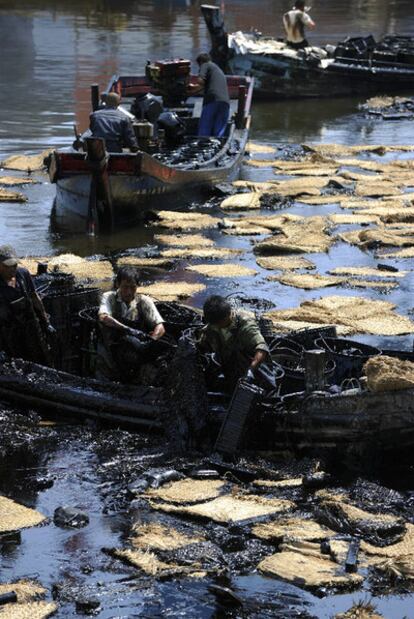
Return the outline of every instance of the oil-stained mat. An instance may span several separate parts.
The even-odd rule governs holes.
[[[262,167],[269,168],[273,166],[273,161],[268,159],[245,159],[243,163],[250,166],[260,168]]]
[[[145,286],[141,286],[137,288],[137,292],[143,294],[147,294],[158,299],[166,301],[172,301],[190,297],[206,289],[205,284],[180,282],[159,282]]]
[[[367,384],[369,391],[377,392],[410,389],[414,389],[414,362],[406,361],[400,359],[384,355],[384,356],[373,357],[368,360],[364,366],[364,371],[367,378]]]
[[[153,225],[163,227],[170,229],[182,230],[195,229],[202,229],[215,227],[220,220],[207,214],[189,212],[169,211],[156,211],[157,220],[153,222]]]
[[[145,550],[149,549],[161,551],[169,550],[173,550],[184,547],[188,545],[205,541],[203,537],[186,535],[172,527],[168,527],[162,524],[150,522],[152,523],[136,524],[133,529],[133,534],[130,539],[131,545],[138,549]]]
[[[20,203],[27,202],[27,197],[19,192],[15,192],[1,188],[0,189],[0,202],[15,202]]]
[[[113,276],[113,271],[111,263],[107,260],[97,261],[91,261],[72,254],[63,254],[50,258],[48,261],[49,270],[57,270],[62,272],[71,273],[77,279],[84,281],[91,281],[96,282],[106,280],[110,280]]]
[[[377,613],[374,606],[367,602],[359,602],[351,607],[347,612],[335,615],[334,619],[387,619],[381,615]]]
[[[309,152],[318,154],[324,157],[344,157],[351,156],[357,153],[366,152],[371,152],[377,154],[382,155],[388,152],[410,152],[414,150],[414,146],[406,145],[358,145],[346,146],[338,144],[303,144],[302,147]]]
[[[342,282],[346,287],[353,288],[379,289],[384,290],[388,290],[392,289],[397,288],[399,284],[397,282],[380,280],[366,280],[355,278],[348,278],[342,281]]]
[[[295,518],[284,518],[267,523],[259,524],[255,525],[252,529],[252,533],[259,538],[271,542],[278,543],[282,541],[285,542],[289,540],[301,540],[305,541],[322,540],[336,535],[332,530],[310,519],[297,517]]]
[[[272,154],[276,152],[274,147],[264,143],[248,142],[246,148],[246,150],[252,153],[255,153]]]
[[[358,181],[355,190],[355,195],[358,196],[376,197],[380,196],[391,195],[398,193],[398,185],[390,181],[384,180],[383,181],[377,180],[370,181]]]
[[[117,260],[118,267],[119,266],[150,267],[169,269],[174,267],[175,261],[171,259],[155,257],[154,258],[148,257],[128,256],[126,257],[122,257]]]
[[[353,587],[359,585],[363,582],[363,577],[358,574],[350,574],[342,573],[337,563],[331,560],[325,555],[315,552],[315,556],[294,551],[284,551],[268,557],[259,563],[258,568],[265,575],[277,577],[292,583],[300,587],[308,588],[331,587]]]
[[[371,215],[380,218],[385,223],[401,223],[405,222],[409,223],[414,221],[414,207],[404,206],[401,203],[389,206],[385,202],[382,206],[378,206],[364,209],[363,214],[367,216]]]
[[[35,601],[33,602],[8,604],[0,610],[0,615],[1,619],[46,619],[54,614],[58,608],[57,604],[53,602],[39,601]]]
[[[258,243],[254,247],[254,252],[260,254],[301,253],[315,253],[326,252],[335,241],[335,237],[328,234],[329,224],[325,217],[310,217],[295,221],[289,221],[284,224],[282,230],[283,234],[276,235],[266,238]]]
[[[366,249],[375,248],[380,245],[384,246],[407,247],[414,246],[414,235],[399,235],[398,231],[388,230],[380,227],[378,228],[372,228],[360,231],[358,235],[359,241],[359,245]]]
[[[329,178],[325,177],[320,178],[316,177],[310,177],[306,176],[306,177],[283,181],[279,181],[274,191],[283,196],[287,196],[296,197],[304,195],[319,195],[321,189],[329,182]]]
[[[0,533],[10,532],[38,525],[47,518],[37,511],[19,504],[10,499],[0,495]]]
[[[220,480],[207,480],[185,479],[160,487],[162,488],[148,490],[144,495],[149,497],[159,499],[167,502],[178,503],[196,503],[200,501],[206,501],[218,497],[226,484]]]
[[[414,258],[414,247],[410,247],[397,251],[393,253],[384,253],[379,257],[384,258],[396,259],[403,258],[401,259],[410,258]]]
[[[222,201],[220,207],[224,210],[237,210],[260,209],[260,198],[263,193],[254,191],[255,192],[242,193],[230,196]]]
[[[336,325],[341,328],[341,333],[369,333],[377,335],[401,335],[414,332],[414,323],[407,318],[394,312],[395,305],[389,302],[367,299],[363,297],[347,296],[338,296],[334,295],[311,301],[305,301],[297,308],[282,310],[272,310],[264,315],[271,319],[276,329],[284,332],[287,326],[293,329],[311,325]]]
[[[206,236],[194,234],[196,235],[155,235],[154,240],[158,243],[169,246],[180,247],[185,247],[189,248],[196,247],[209,247],[214,245],[214,241],[205,237]]]
[[[287,271],[301,269],[311,270],[316,268],[314,263],[302,257],[290,256],[257,256],[256,261],[259,266],[265,269]]]
[[[243,253],[241,250],[226,248],[178,248],[174,249],[170,249],[160,252],[161,256],[165,258],[173,258],[182,259],[191,258],[210,259],[234,257],[236,255]]]
[[[385,559],[393,559],[397,561],[401,558],[409,558],[412,567],[414,564],[414,524],[406,523],[406,531],[401,541],[391,545],[380,547],[365,541],[361,541],[361,549],[366,556],[366,562],[370,565],[375,565]]]
[[[409,271],[391,271],[378,269],[370,267],[336,267],[328,272],[331,274],[336,275],[344,276],[346,275],[358,277],[371,277],[396,278],[400,278],[405,276]]]
[[[227,235],[236,236],[254,236],[268,234],[270,229],[264,227],[254,226],[239,227],[235,227],[222,229],[222,232]]]
[[[0,185],[13,186],[39,183],[35,179],[18,177],[10,176],[3,176],[1,177],[0,178]]]
[[[357,224],[365,224],[376,223],[380,220],[376,215],[355,214],[333,214],[328,217],[331,222],[336,225]]]
[[[251,495],[226,495],[207,502],[190,506],[177,506],[166,504],[157,504],[152,501],[151,506],[155,509],[170,513],[179,514],[210,519],[216,522],[223,523],[239,522],[245,520],[287,511],[294,508],[295,504],[289,500],[279,499],[267,499],[259,496]]]
[[[297,478],[291,478],[280,480],[274,481],[276,480],[254,480],[253,483],[257,487],[273,489],[274,488],[294,488],[301,487],[303,483],[303,479],[299,477]]]
[[[286,175],[299,176],[318,177],[329,176],[334,176],[337,171],[337,167],[308,167],[306,168],[298,168],[281,170],[280,174]]]
[[[43,597],[47,590],[35,581],[24,580],[5,584],[0,584],[0,596],[12,592],[16,594],[18,600],[14,603],[10,603],[0,608],[0,617],[7,619],[45,619],[53,614],[57,609],[57,605],[52,602],[39,601],[39,597]]]
[[[249,189],[254,192],[260,192],[264,193],[265,192],[272,191],[277,183],[276,181],[259,181],[241,180],[237,180],[232,183],[233,187],[240,188]]]
[[[201,264],[187,267],[187,269],[201,274],[207,277],[218,277],[222,278],[241,277],[258,275],[256,270],[241,265],[235,264],[228,263],[230,264]]]
[[[332,286],[339,285],[345,281],[340,278],[331,276],[325,276],[317,274],[306,274],[284,273],[281,275],[273,275],[266,278],[270,281],[277,281],[284,285],[309,290]]]
[[[198,566],[180,566],[176,564],[170,564],[160,560],[154,553],[148,551],[124,549],[115,549],[110,552],[114,556],[128,563],[141,570],[146,574],[150,576],[174,576],[183,575],[204,577],[206,572],[201,572]]]
[[[44,168],[44,158],[52,152],[50,149],[34,155],[13,155],[4,160],[0,163],[0,167],[7,169],[31,172],[32,171],[40,170]]]
[[[283,231],[284,227],[290,222],[295,222],[302,221],[306,218],[293,214],[285,213],[286,214],[269,216],[263,215],[250,216],[234,217],[227,217],[222,220],[222,224],[228,227],[245,228],[247,229],[252,227],[267,228],[266,232],[273,231]]]

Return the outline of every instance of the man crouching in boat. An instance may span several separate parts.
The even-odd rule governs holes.
[[[215,353],[224,373],[229,389],[233,390],[239,378],[246,376],[250,379],[254,377],[255,370],[270,357],[269,349],[255,319],[250,316],[247,312],[234,310],[231,305],[223,296],[213,295],[207,299],[203,306],[204,320],[207,324],[202,330],[199,346],[202,351]]]
[[[308,7],[305,6],[305,0],[296,0],[294,6],[291,10],[284,14],[283,19],[283,23],[286,34],[286,42],[289,47],[293,49],[300,49],[310,46],[305,36],[305,26],[312,29],[315,28],[315,24],[307,13]]]
[[[90,129],[93,137],[104,138],[107,151],[113,153],[122,153],[123,147],[128,147],[133,152],[138,151],[138,145],[130,119],[122,112],[118,108],[120,101],[120,96],[114,92],[110,92],[106,97],[106,107],[93,112],[90,116]]]
[[[52,364],[52,358],[47,336],[55,333],[55,329],[49,322],[48,316],[41,300],[35,289],[32,278],[28,270],[18,266],[19,261],[14,250],[11,246],[5,245],[0,247],[0,350],[6,352],[9,356],[48,365]]]
[[[137,294],[138,272],[132,267],[123,267],[118,271],[115,281],[116,290],[104,293],[101,302],[98,312],[98,317],[102,330],[102,341],[98,345],[98,356],[96,377],[105,380],[116,380],[120,379],[124,382],[135,382],[144,364],[154,359],[155,347],[152,345],[165,335],[164,321],[157,309],[153,300],[148,296]]]

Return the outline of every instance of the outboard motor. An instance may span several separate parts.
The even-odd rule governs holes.
[[[158,119],[164,109],[160,98],[150,93],[138,95],[131,106],[131,113],[135,115],[138,120],[146,120],[154,124]]]
[[[168,111],[161,114],[158,119],[158,129],[162,129],[165,134],[165,139],[166,143],[172,145],[176,145],[182,142],[185,135],[186,130],[185,125],[175,112]]]

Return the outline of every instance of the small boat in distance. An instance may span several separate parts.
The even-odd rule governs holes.
[[[298,50],[291,49],[282,39],[271,38],[256,32],[243,32],[227,33],[220,7],[202,4],[201,8],[212,42],[211,57],[227,73],[255,77],[255,94],[263,98],[276,99],[370,95],[408,92],[413,90],[414,78],[414,37],[406,36],[385,36],[378,43],[372,36],[349,38],[335,46],[329,45],[321,47],[311,46]]]
[[[92,110],[96,110],[105,103],[107,93],[115,92],[121,96],[123,109],[131,118],[139,147],[139,152],[106,153],[104,139],[89,137],[87,132],[70,147],[53,151],[47,162],[50,179],[57,187],[53,216],[55,225],[69,217],[90,232],[112,228],[113,224],[120,224],[138,220],[160,194],[175,194],[212,187],[216,184],[237,179],[247,143],[250,124],[250,112],[254,80],[250,77],[227,76],[230,101],[230,119],[223,138],[198,136],[197,131],[202,108],[202,94],[188,96],[188,88],[196,77],[190,75],[190,61],[181,59],[148,63],[145,76],[114,75],[101,96],[97,85],[91,86]],[[178,133],[168,126],[162,128],[158,121],[151,122],[142,111],[140,103],[145,96],[155,96],[161,110],[171,113],[173,121],[180,128]]]

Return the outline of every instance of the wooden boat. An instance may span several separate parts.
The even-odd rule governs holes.
[[[63,291],[59,294],[53,291],[44,300],[64,349],[54,369],[19,359],[6,359],[0,354],[0,398],[21,406],[56,415],[90,419],[140,430],[162,431],[173,437],[175,445],[200,447],[208,436],[212,445],[225,455],[232,455],[239,449],[245,449],[343,459],[357,466],[362,462],[372,464],[383,458],[411,450],[414,445],[414,389],[380,392],[369,392],[360,379],[363,361],[381,351],[356,342],[336,338],[332,328],[306,330],[281,337],[267,333],[272,357],[281,364],[276,375],[276,388],[263,390],[261,386],[241,380],[232,398],[221,390],[215,377],[203,369],[206,365],[194,345],[194,333],[201,325],[199,312],[176,303],[159,303],[159,308],[166,320],[167,333],[179,344],[165,364],[168,370],[165,380],[152,386],[132,385],[94,380],[91,359],[95,355],[96,307],[78,311],[81,303],[88,305],[94,300],[94,290]],[[382,353],[414,362],[414,352],[388,350]],[[330,370],[333,361],[336,372]],[[293,364],[289,356],[296,358]]]
[[[227,34],[219,7],[202,4],[202,10],[212,41],[212,57],[226,72],[253,76],[255,80],[255,94],[260,97],[283,99],[290,98],[352,96],[382,94],[409,91],[413,89],[414,67],[414,37],[385,36],[377,43],[372,36],[346,39],[335,46],[309,47],[304,50],[296,51],[286,46],[283,40],[266,37],[258,33],[247,33],[239,32]]]
[[[190,61],[181,60],[149,63],[143,76],[116,75],[112,77],[105,92],[100,96],[96,85],[92,86],[92,109],[96,110],[104,103],[106,95],[113,91],[121,95],[123,108],[130,103],[132,109],[139,97],[149,93],[162,97],[164,111],[170,111],[178,117],[183,133],[181,141],[169,139],[150,122],[140,117],[133,117],[133,124],[140,149],[137,153],[106,153],[103,139],[85,136],[74,143],[75,147],[52,151],[48,164],[50,180],[57,185],[54,213],[55,224],[70,213],[91,231],[98,228],[109,228],[114,224],[138,219],[154,200],[163,194],[178,195],[187,190],[192,192],[237,178],[247,142],[250,124],[250,111],[254,78],[229,76],[227,80],[231,102],[231,117],[224,138],[197,137],[198,124],[202,107],[202,95],[188,97],[188,86],[196,79],[190,75]]]

